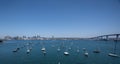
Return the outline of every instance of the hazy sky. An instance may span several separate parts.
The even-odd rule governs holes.
[[[0,0],[0,36],[10,35],[13,36],[19,35],[20,36],[24,35],[29,36],[35,35],[38,34],[42,36],[50,36],[54,35],[56,37],[88,37],[106,34],[116,33],[120,33],[120,0]]]

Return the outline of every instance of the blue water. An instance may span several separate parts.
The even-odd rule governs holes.
[[[22,40],[18,41],[19,40],[16,40],[12,41],[5,41],[4,43],[0,44],[0,64],[58,64],[60,61],[60,64],[120,64],[120,58],[112,57],[108,56],[109,51],[110,52],[113,52],[114,44],[115,44],[114,41],[99,41],[83,40],[40,40],[42,41],[36,40],[25,40],[27,41]],[[31,45],[32,49],[30,53],[28,54],[26,54],[27,46],[26,44],[31,42],[32,43]],[[120,55],[120,42],[117,42],[116,53],[116,54]],[[84,56],[83,48],[86,48],[87,52],[88,50],[89,55],[88,57]],[[45,47],[46,49],[46,54],[45,56],[41,50],[42,47]],[[98,53],[93,53],[93,50],[97,49],[95,48],[100,48],[98,49],[102,52]],[[13,50],[17,48],[18,47],[21,49],[17,52],[12,52]],[[68,51],[69,53],[69,55],[67,56],[64,55],[64,51]],[[59,51],[57,51],[58,48],[62,49]],[[81,50],[79,51],[81,52],[77,52],[77,49]],[[69,49],[70,48],[72,49]]]

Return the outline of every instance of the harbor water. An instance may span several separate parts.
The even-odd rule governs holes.
[[[120,64],[120,57],[114,57],[108,56],[108,53],[113,52],[120,56],[120,42],[117,42],[116,45],[116,49],[114,49],[115,43],[114,41],[101,41],[85,40],[10,40],[8,41],[4,41],[4,42],[0,44],[0,64]],[[84,55],[84,53],[83,48],[84,50],[85,48],[89,55],[87,56]],[[100,53],[93,53],[94,50],[98,49],[99,49]],[[28,54],[27,52],[26,54],[28,46],[30,49],[31,47],[31,50]],[[46,53],[43,53],[43,51],[41,51],[42,47],[44,47]],[[65,50],[66,51],[69,52],[69,55],[64,55]],[[20,49],[16,52],[12,52],[17,48],[19,48]],[[58,48],[60,49],[58,52]]]

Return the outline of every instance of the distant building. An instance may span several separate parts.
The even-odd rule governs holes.
[[[5,36],[4,39],[7,40],[12,40],[12,37],[10,36]]]

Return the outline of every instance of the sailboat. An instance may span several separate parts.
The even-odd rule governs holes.
[[[27,49],[26,53],[29,54],[31,50],[30,49],[27,45]]]
[[[30,52],[30,49],[27,49],[27,54],[31,53]]]
[[[68,52],[64,52],[64,55],[69,55],[69,53]]]
[[[97,49],[92,52],[94,53],[100,53],[100,51],[97,47]]]
[[[86,48],[83,48],[83,51],[86,51]]]
[[[41,50],[44,51],[46,50],[44,46]]]
[[[79,49],[77,49],[77,52],[79,52]]]
[[[62,49],[58,48],[57,51],[60,51]]]
[[[88,52],[86,50],[84,54],[86,56],[88,56]]]
[[[17,48],[13,50],[13,52],[17,52],[20,48]]]
[[[115,57],[120,57],[120,56],[116,54],[116,47],[117,41],[115,42],[114,51],[112,53],[108,53],[108,56]]]
[[[21,49],[18,47],[18,46],[17,44],[17,48],[12,51],[14,52],[16,52]]]
[[[88,57],[88,53],[85,47],[84,49],[83,47],[84,55]]]
[[[69,51],[68,53],[66,48],[66,52],[65,50],[64,55],[69,55]]]

